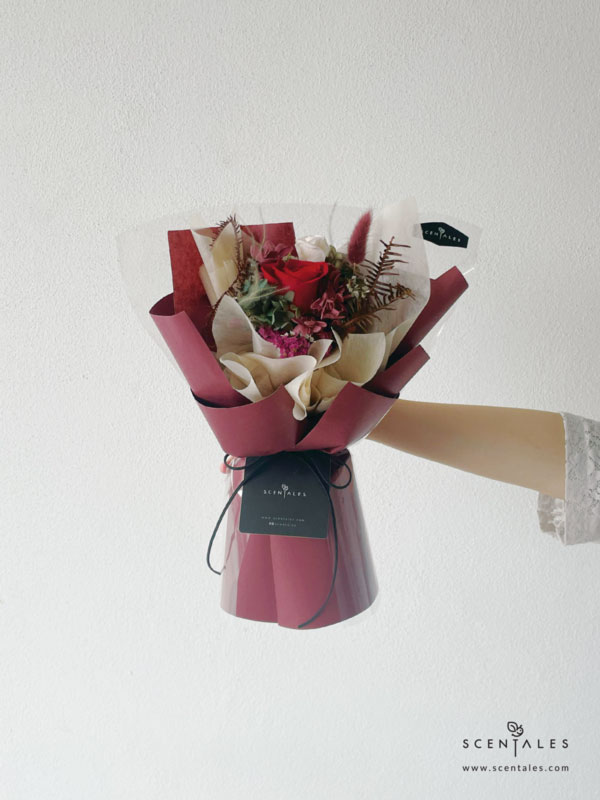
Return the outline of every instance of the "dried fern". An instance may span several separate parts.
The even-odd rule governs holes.
[[[230,222],[233,228],[236,242],[235,260],[237,272],[237,276],[235,280],[225,293],[235,297],[241,290],[249,276],[252,264],[252,259],[243,257],[243,246],[242,233],[240,225],[235,214],[232,214],[224,220],[220,221],[216,227],[216,231],[213,233],[211,246]]]
[[[369,295],[365,298],[365,302],[368,302],[369,298],[376,294],[382,285],[390,285],[380,279],[384,276],[394,274],[396,265],[400,263],[408,263],[397,254],[392,252],[392,248],[397,247],[409,247],[411,246],[393,242],[393,236],[388,243],[380,240],[384,247],[379,256],[377,264],[367,258],[362,262],[368,266],[364,272],[364,277],[365,281],[370,288]]]
[[[211,233],[214,244],[214,242],[222,232],[228,224],[232,223],[236,237],[237,242],[239,243],[241,249],[241,229],[235,213],[228,216],[225,220],[221,220],[215,227],[215,232]]]
[[[216,240],[230,222],[233,228],[236,241],[236,250],[235,259],[238,272],[243,266],[243,254],[242,233],[240,225],[235,214],[232,214],[224,220],[220,221],[216,227],[216,231],[212,236],[211,248]]]
[[[383,311],[389,311],[394,303],[399,299],[410,297],[414,298],[414,292],[398,283],[396,286],[389,286],[389,290],[385,294],[381,293],[372,301],[371,307],[363,310],[359,310],[355,313],[347,320],[341,324],[341,328],[346,334],[355,330],[362,332],[366,332],[371,325],[375,322],[379,313]]]
[[[248,257],[241,265],[238,262],[237,269],[237,277],[226,292],[226,294],[236,297],[240,292],[250,276],[252,267],[256,263],[252,258]]]
[[[368,288],[367,294],[357,302],[354,312],[341,326],[342,330],[347,333],[356,330],[365,332],[376,319],[379,312],[389,310],[396,301],[407,297],[416,298],[411,289],[399,283],[391,284],[383,278],[394,275],[398,263],[408,263],[392,250],[396,247],[409,247],[411,246],[393,242],[393,236],[388,243],[380,240],[384,247],[380,254],[377,262],[366,259],[362,262],[363,272],[362,277]]]

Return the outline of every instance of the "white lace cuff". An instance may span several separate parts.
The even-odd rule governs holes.
[[[565,545],[594,541],[600,543],[600,422],[567,413],[561,411],[565,432],[565,500],[538,493],[538,519],[541,530],[552,535]]]

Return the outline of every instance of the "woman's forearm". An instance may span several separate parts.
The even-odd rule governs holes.
[[[558,413],[528,409],[431,403],[399,399],[383,419],[369,435],[370,439],[421,457],[493,479],[522,486],[564,499],[565,487],[565,441],[562,417]]]

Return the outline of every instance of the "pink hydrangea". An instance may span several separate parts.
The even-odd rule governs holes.
[[[303,316],[299,318],[293,318],[292,322],[296,323],[295,327],[292,332],[294,335],[307,336],[318,336],[327,326],[326,322],[311,317]]]
[[[342,280],[340,275],[336,271],[330,279],[328,286],[323,294],[311,304],[310,309],[316,313],[322,320],[328,319],[332,320],[336,320],[344,317],[347,313],[345,302],[350,296],[345,285]]]
[[[282,243],[274,244],[268,240],[262,243],[253,242],[250,247],[251,256],[260,263],[266,260],[274,260],[278,261],[291,254],[295,245],[286,245]]]
[[[281,333],[268,326],[261,326],[258,330],[259,336],[275,345],[278,349],[281,357],[288,357],[307,354],[311,343],[305,336],[299,335],[295,335],[295,330],[290,334]]]

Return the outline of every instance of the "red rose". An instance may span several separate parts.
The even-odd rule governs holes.
[[[268,259],[261,262],[260,267],[264,277],[269,283],[281,287],[281,293],[288,291],[294,291],[294,298],[293,303],[304,312],[308,311],[312,302],[316,299],[320,282],[328,275],[330,265],[326,262],[305,261],[292,258],[285,261],[274,259]]]

